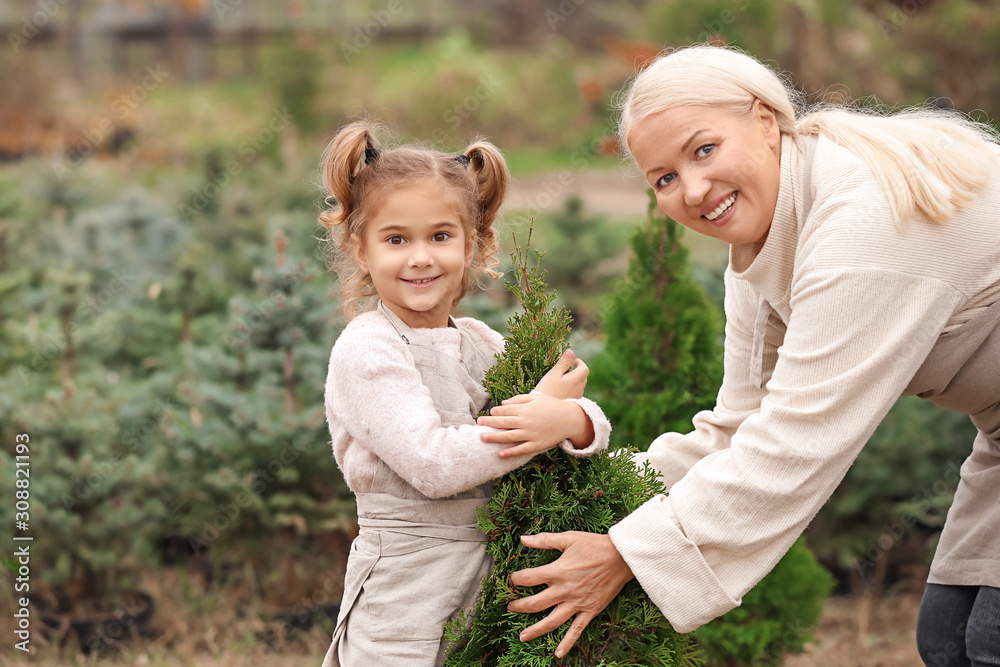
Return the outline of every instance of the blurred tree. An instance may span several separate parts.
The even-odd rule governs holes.
[[[634,233],[631,242],[634,254],[625,277],[614,284],[601,312],[601,322],[606,341],[603,351],[590,362],[592,372],[588,384],[588,394],[598,401],[613,424],[613,441],[616,446],[632,446],[644,451],[656,436],[665,432],[688,432],[695,412],[714,407],[723,372],[722,361],[723,317],[716,304],[708,300],[701,285],[694,279],[686,248],[679,241],[684,229],[671,219],[658,216],[655,198],[651,191],[646,225]]]
[[[596,323],[594,303],[605,293],[614,271],[611,260],[620,253],[625,244],[626,237],[621,226],[610,224],[604,216],[587,216],[584,211],[583,201],[578,195],[567,197],[563,211],[542,214],[539,224],[539,235],[548,255],[547,268],[548,282],[559,292],[577,327],[592,328]]]

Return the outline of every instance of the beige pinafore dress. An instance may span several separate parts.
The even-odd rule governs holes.
[[[470,613],[478,598],[481,582],[492,562],[485,549],[485,535],[477,529],[477,510],[487,503],[492,493],[492,482],[444,499],[428,499],[380,460],[371,492],[357,494],[359,535],[352,544],[345,579],[345,588],[335,631],[322,667],[430,667],[444,664],[443,626],[464,606]],[[489,403],[481,381],[495,360],[484,341],[473,330],[450,321],[461,333],[461,361],[435,349],[427,335],[406,325],[380,302],[377,310],[390,320],[407,345],[445,428],[475,424],[475,415]]]

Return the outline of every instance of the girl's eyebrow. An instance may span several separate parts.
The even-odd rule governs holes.
[[[376,233],[381,233],[389,231],[406,231],[410,230],[406,226],[394,223],[390,223],[382,226],[376,229]],[[459,229],[459,224],[449,220],[444,220],[434,223],[433,224],[433,228],[438,229],[447,227]]]

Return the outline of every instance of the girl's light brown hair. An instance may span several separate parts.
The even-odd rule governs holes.
[[[441,183],[454,192],[464,211],[463,220],[467,234],[475,238],[475,256],[452,303],[457,303],[466,293],[473,277],[482,272],[496,279],[500,274],[493,270],[497,263],[498,242],[493,226],[508,190],[510,175],[501,151],[487,140],[476,140],[457,156],[418,146],[405,146],[383,149],[377,143],[375,125],[366,121],[356,121],[342,128],[326,148],[321,163],[324,193],[330,207],[319,214],[319,222],[328,230],[327,257],[328,267],[337,273],[341,285],[340,304],[348,320],[372,306],[377,295],[370,277],[357,264],[356,240],[364,238],[365,225],[378,211],[380,206],[393,191],[431,179]]]

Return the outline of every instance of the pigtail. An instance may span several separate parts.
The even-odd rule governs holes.
[[[351,188],[352,183],[365,164],[375,158],[378,152],[374,142],[372,125],[365,121],[355,121],[340,130],[324,151],[322,158],[323,185],[332,200],[333,207],[322,212],[319,217],[320,223],[327,227],[340,225],[348,218],[355,203]]]
[[[374,286],[369,275],[361,270],[356,260],[355,239],[364,225],[358,210],[365,187],[359,187],[358,178],[378,158],[379,152],[374,139],[375,126],[365,121],[356,121],[342,128],[324,151],[321,162],[323,185],[330,207],[319,214],[319,221],[327,230],[330,237],[326,253],[328,267],[337,274],[341,285],[340,304],[348,319],[354,319],[365,300],[375,295]]]
[[[494,225],[509,188],[510,174],[502,152],[490,142],[480,139],[472,143],[462,154],[469,159],[469,168],[475,180],[478,203],[478,214],[476,223],[477,251],[477,263],[480,269],[495,279],[501,275],[493,269],[499,264],[497,257],[499,245]]]

